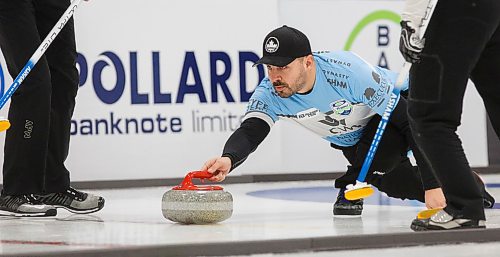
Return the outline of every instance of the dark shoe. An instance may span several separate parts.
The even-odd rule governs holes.
[[[49,205],[46,205],[41,202],[32,194],[27,194],[23,195],[17,195],[13,196],[9,195],[0,195],[0,216],[28,217],[38,217],[57,216],[57,209]]]
[[[86,193],[76,190],[72,188],[68,188],[66,191],[57,193],[51,193],[44,195],[39,196],[40,200],[44,203],[53,206],[57,208],[62,208],[66,209],[71,212],[81,214],[85,214],[92,213],[98,211],[102,209],[104,205],[104,198],[94,195]]]
[[[441,210],[433,215],[428,219],[414,219],[411,224],[411,229],[415,231],[438,230],[463,229],[474,228],[486,228],[484,220],[475,220],[457,217],[454,217],[443,210]]]
[[[362,214],[363,206],[363,199],[351,201],[346,199],[344,195],[345,189],[341,189],[338,194],[336,202],[334,203],[333,210],[333,214],[336,216],[343,216],[347,217],[352,216],[358,216]]]
[[[477,183],[479,184],[481,192],[483,193],[483,204],[484,208],[490,208],[490,209],[494,207],[495,201],[494,197],[488,192],[487,192],[484,181],[482,179],[474,170],[473,173],[475,177]]]

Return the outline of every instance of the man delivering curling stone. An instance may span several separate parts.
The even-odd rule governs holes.
[[[341,150],[350,164],[345,175],[335,180],[335,187],[340,190],[332,212],[336,215],[360,215],[363,208],[362,200],[350,201],[344,198],[345,187],[355,182],[374,136],[375,131],[389,99],[389,95],[397,78],[397,73],[369,64],[358,56],[350,52],[341,51],[312,53],[308,38],[301,32],[291,27],[284,26],[270,32],[265,38],[263,44],[263,57],[256,63],[267,65],[268,77],[263,79],[251,97],[244,120],[239,128],[230,136],[225,145],[222,156],[208,160],[201,169],[215,174],[210,180],[218,182],[224,180],[225,176],[243,162],[265,138],[276,121],[282,119],[296,122],[327,140],[333,148]],[[426,203],[427,208],[441,208],[445,206],[445,199],[439,184],[417,150],[408,124],[406,113],[406,100],[400,97],[392,114],[366,179],[368,183],[373,185],[390,196],[403,199],[415,199]],[[412,166],[407,156],[410,147],[413,151],[420,168]],[[488,195],[481,183],[481,190],[488,196],[485,200],[485,206],[491,207],[495,200]],[[406,81],[403,90],[409,89]]]

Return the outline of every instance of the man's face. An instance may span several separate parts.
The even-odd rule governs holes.
[[[304,88],[306,79],[305,58],[301,57],[296,59],[286,66],[282,67],[275,66],[271,65],[266,65],[268,72],[268,76],[272,83],[276,92],[279,96],[283,98],[287,98]]]

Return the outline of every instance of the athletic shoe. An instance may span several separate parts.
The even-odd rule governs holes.
[[[57,209],[49,205],[46,205],[41,202],[32,194],[26,194],[22,195],[0,195],[0,216],[28,217],[38,217],[57,216]]]
[[[104,197],[94,195],[82,192],[74,189],[70,187],[65,191],[57,193],[51,193],[39,196],[40,200],[44,203],[53,206],[57,208],[63,208],[73,213],[84,214],[92,213],[101,210],[104,206]]]
[[[352,216],[358,216],[362,214],[363,206],[363,199],[356,200],[352,201],[346,199],[344,194],[345,190],[346,189],[341,189],[338,194],[336,202],[334,203],[333,210],[333,214],[336,216],[343,216],[347,217]]]
[[[477,182],[479,185],[483,195],[483,204],[484,208],[493,208],[495,203],[495,200],[493,196],[488,192],[487,192],[484,181],[483,180],[477,173],[478,172],[473,171],[473,173]]]
[[[438,230],[463,229],[474,228],[486,228],[484,220],[478,220],[468,219],[461,217],[454,217],[442,209],[433,215],[428,219],[414,219],[411,224],[411,229],[415,231]]]

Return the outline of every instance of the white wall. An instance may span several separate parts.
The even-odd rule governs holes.
[[[79,131],[73,138],[68,164],[74,181],[182,177],[187,171],[199,169],[207,158],[220,154],[224,143],[236,126],[238,118],[243,115],[246,104],[240,98],[239,52],[250,52],[260,55],[262,38],[271,30],[283,24],[299,28],[309,36],[314,50],[329,50],[344,49],[350,35],[360,21],[372,14],[373,20],[361,28],[350,49],[376,65],[384,54],[389,68],[398,70],[402,63],[397,47],[399,25],[387,18],[398,14],[402,7],[402,1],[337,1],[315,0],[153,0],[144,1],[114,0],[84,2],[77,11],[76,20],[78,50],[88,63],[79,69],[88,71],[86,78],[80,89],[74,119]],[[344,170],[346,163],[339,151],[332,150],[327,143],[309,132],[292,124],[279,122],[256,152],[237,170],[237,174],[252,174],[339,171]],[[487,166],[485,114],[481,101],[473,87],[469,87],[464,110],[463,124],[459,131],[472,166]],[[210,52],[222,52],[230,58],[231,71],[227,84],[235,102],[228,103],[219,86],[217,100],[212,102]],[[182,103],[176,101],[183,68],[186,64],[186,52],[192,52],[196,61],[206,102],[200,102],[199,94],[186,94]],[[123,118],[118,125],[123,133],[105,134],[101,134],[85,135],[90,121],[95,126],[95,119],[110,120],[110,113],[114,114],[114,119]],[[196,117],[193,121],[193,112],[198,118],[204,115],[224,117],[228,123],[225,129],[205,132],[196,131]],[[125,78],[123,94],[114,94],[117,100],[109,104],[102,100],[103,94],[95,90],[94,76],[107,91],[114,90],[119,76]],[[155,126],[154,133],[124,132],[124,118],[144,120],[147,130],[153,118]],[[155,66],[158,70],[161,94],[170,94],[171,103],[154,103],[153,74]],[[258,83],[258,71],[247,62],[246,67],[246,91],[252,91]],[[177,131],[158,132],[158,115],[165,118],[161,126],[180,120],[183,124],[174,126]],[[125,72],[116,72],[110,56],[117,56]],[[134,57],[137,61],[137,90],[132,90],[134,68]],[[139,94],[148,102],[143,104],[132,103],[132,94]],[[216,66],[216,75],[222,75],[227,68],[220,60]],[[380,37],[382,45],[378,44],[380,26],[388,28],[388,37]],[[186,84],[195,85],[194,69],[190,68]],[[107,65],[100,74],[93,71],[102,64]],[[6,73],[5,61],[0,58],[0,65]],[[153,65],[153,52],[160,65]],[[5,84],[10,85],[11,79],[6,75]],[[184,85],[183,89],[193,89]],[[0,114],[6,115],[5,109]]]

